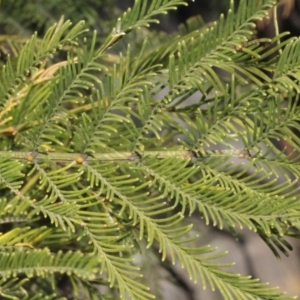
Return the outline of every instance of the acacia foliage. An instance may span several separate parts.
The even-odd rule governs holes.
[[[227,15],[212,24],[204,25],[200,18],[193,18],[173,36],[148,31],[147,27],[156,21],[157,16],[186,3],[178,0],[136,1],[133,6],[117,19],[110,33],[104,38],[89,32],[83,20],[75,24],[61,19],[40,37],[36,34],[21,43],[18,36],[7,36],[5,47],[8,53],[2,66],[0,86],[0,132],[1,136],[0,175],[1,188],[0,209],[0,252],[1,296],[8,299],[57,299],[64,296],[70,299],[150,299],[154,297],[134,258],[146,251],[159,251],[162,260],[179,261],[191,279],[220,292],[227,299],[293,299],[256,279],[227,272],[228,264],[220,263],[218,259],[226,255],[207,245],[195,246],[194,224],[187,224],[187,216],[199,213],[208,225],[229,228],[234,236],[236,227],[247,227],[263,238],[275,255],[286,254],[291,247],[284,238],[299,235],[299,139],[295,131],[299,129],[299,39],[282,39],[284,33],[272,39],[256,39],[255,23],[268,16],[268,11],[278,4],[275,0],[242,0],[237,9],[232,2]],[[273,141],[283,139],[295,150],[278,149]],[[199,95],[192,105],[188,100],[191,95]],[[61,288],[62,278],[69,290]]]

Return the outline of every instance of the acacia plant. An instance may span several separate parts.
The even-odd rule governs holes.
[[[237,8],[232,0],[228,13],[213,24],[204,25],[200,18],[192,18],[173,35],[148,30],[149,25],[156,22],[158,16],[187,3],[182,0],[135,0],[133,7],[114,19],[119,10],[112,8],[112,20],[93,22],[97,8],[93,1],[83,1],[81,7],[67,0],[59,2],[75,14],[74,19],[87,18],[88,25],[83,21],[74,24],[62,18],[49,28],[46,17],[30,13],[32,5],[49,6],[53,1],[2,1],[1,22],[7,35],[1,34],[0,117],[0,298],[6,299],[152,299],[155,295],[139,267],[145,262],[148,253],[158,253],[162,261],[179,262],[193,281],[220,291],[224,299],[294,299],[256,279],[230,273],[219,259],[226,255],[207,245],[197,246],[197,228],[193,228],[189,216],[200,215],[206,224],[229,229],[235,237],[236,228],[249,228],[263,239],[275,255],[287,254],[290,248],[287,237],[297,237],[300,228],[299,163],[300,140],[298,136],[300,113],[298,104],[300,72],[300,40],[279,33],[272,39],[257,39],[255,29],[256,23],[268,17],[268,12],[276,7],[277,0],[241,0]],[[33,23],[45,33],[26,38]],[[292,151],[276,146],[282,140]],[[101,32],[89,31],[96,23]],[[56,15],[64,12],[56,7]],[[19,19],[15,11],[22,9]],[[276,13],[273,20],[276,29]]]

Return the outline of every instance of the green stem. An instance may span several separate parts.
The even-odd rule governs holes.
[[[45,153],[31,152],[0,151],[0,156],[6,156],[8,155],[15,159],[31,161],[43,159],[49,159],[49,160],[65,162],[75,161],[78,163],[82,163],[86,160],[91,161],[134,161],[140,158],[133,152],[125,151],[121,152],[99,153],[95,153],[91,155],[87,155],[79,153],[71,153],[49,152]],[[142,154],[143,156],[152,157],[156,157],[157,159],[172,158],[177,158],[187,160],[193,159],[193,155],[190,150],[180,149],[178,150],[170,151],[166,150],[156,151],[143,151]],[[233,150],[206,150],[201,151],[201,155],[206,156],[228,156],[228,155],[240,157],[240,156],[244,149],[235,149]]]
[[[273,11],[273,18],[274,24],[275,36],[278,36],[279,34],[278,20],[277,11],[277,6],[274,6]],[[280,45],[281,43],[280,39],[277,40],[277,45]],[[282,54],[282,50],[280,47],[279,52],[279,54]]]

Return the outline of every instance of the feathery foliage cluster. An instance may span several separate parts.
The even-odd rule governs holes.
[[[150,32],[147,28],[158,16],[187,3],[181,0],[136,0],[133,6],[117,19],[100,23],[94,19],[98,7],[89,5],[94,1],[85,1],[85,6],[76,6],[74,1],[66,0],[59,3],[63,6],[49,9],[56,17],[63,9],[78,23],[61,20],[47,28],[56,18],[45,14],[51,1],[36,1],[40,12],[34,15],[34,24],[44,32],[41,36],[34,34],[26,40],[32,24],[32,1],[3,1],[1,9],[1,23],[11,30],[9,35],[0,35],[1,68],[0,83],[0,189],[0,294],[3,299],[149,299],[154,297],[140,271],[136,257],[143,259],[144,251],[159,251],[162,260],[179,261],[193,281],[220,291],[225,299],[293,299],[277,289],[250,277],[230,273],[225,270],[228,265],[217,260],[226,255],[209,246],[196,247],[192,224],[187,224],[187,217],[197,213],[209,224],[230,230],[235,236],[235,228],[248,228],[256,232],[277,256],[291,249],[285,237],[297,237],[300,228],[299,175],[300,140],[297,134],[300,118],[299,96],[300,39],[282,39],[285,34],[278,35],[273,39],[256,39],[255,24],[266,17],[277,4],[276,0],[241,0],[237,8],[232,1],[228,14],[212,24],[204,25],[200,18],[193,18],[174,35]],[[277,140],[283,140],[294,150],[280,149],[275,146]],[[22,3],[23,15],[16,22],[16,12]],[[107,26],[112,22],[116,23],[107,34]],[[97,26],[101,33],[86,30]],[[189,100],[193,94],[197,99],[192,104]],[[67,291],[60,286],[62,282],[69,287]],[[88,20],[86,25],[80,18]]]

